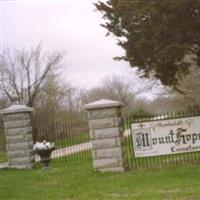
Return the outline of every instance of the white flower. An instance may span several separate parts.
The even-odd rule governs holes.
[[[40,150],[50,149],[54,147],[54,143],[46,142],[45,140],[42,142],[36,142],[33,147],[34,152],[35,151]]]

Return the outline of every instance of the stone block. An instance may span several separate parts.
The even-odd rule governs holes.
[[[89,128],[92,129],[107,128],[117,127],[121,125],[122,123],[121,118],[115,117],[113,118],[109,118],[97,119],[89,120]]]
[[[96,149],[95,152],[95,157],[96,159],[107,158],[122,157],[122,148],[120,147],[113,147],[115,148],[103,149]]]
[[[105,159],[101,159],[93,160],[93,167],[96,168],[102,168],[109,167],[118,166],[118,159],[116,158],[109,158]]]
[[[32,133],[32,128],[30,125],[29,127],[25,127],[17,128],[9,129],[5,130],[6,137],[9,136],[21,135],[30,134]]]
[[[28,156],[31,158],[29,159],[35,159],[35,151],[34,153],[33,149],[30,149],[26,151]]]
[[[15,151],[8,151],[7,154],[10,159],[14,158],[18,158],[25,157],[28,155],[28,151],[27,153],[26,150],[17,150]]]
[[[9,166],[7,166],[11,169],[31,169],[33,167],[33,163],[29,163],[27,164],[19,164],[21,165],[15,164],[9,164]]]
[[[28,149],[33,149],[33,142],[34,141],[30,140],[26,143],[28,143]]]
[[[97,139],[105,138],[120,137],[122,134],[122,132],[119,127],[112,127],[110,128],[106,128],[98,129],[94,130],[94,138]]]
[[[11,165],[23,165],[26,164],[24,165],[31,163],[30,158],[31,157],[25,156],[27,157],[22,157],[10,158],[9,160]]]
[[[26,141],[34,143],[33,142],[33,136],[29,134],[27,135],[26,136]]]
[[[117,116],[118,116],[118,108],[106,108],[106,109],[90,110],[88,113],[88,118],[91,119],[96,119],[107,118],[111,118]]]
[[[27,127],[31,126],[31,120],[29,119],[25,120],[21,120],[15,121],[8,121],[4,122],[4,125],[5,129],[9,129],[18,128]]]
[[[4,116],[4,120],[7,121],[14,121],[25,120],[30,119],[30,113],[13,113],[11,114],[5,114]]]
[[[111,138],[99,139],[91,141],[92,145],[92,149],[102,149],[106,148],[119,147],[121,146],[121,140],[118,136],[117,138]]]
[[[96,169],[96,171],[105,172],[124,172],[125,170],[126,169],[122,166],[117,167],[116,165],[116,167],[112,167],[100,168]]]
[[[93,160],[93,164],[94,168],[99,168],[114,167],[123,167],[124,165],[124,163],[122,157],[118,157],[114,158],[110,158],[96,159]]]
[[[27,142],[23,142],[21,143],[9,144],[5,145],[7,146],[7,151],[10,152],[8,151],[22,150],[27,150],[28,148],[28,143]]]
[[[9,144],[13,143],[26,142],[26,135],[21,135],[23,134],[20,135],[6,136],[6,143]]]
[[[89,135],[91,140],[94,139],[94,130],[92,129],[89,130]]]

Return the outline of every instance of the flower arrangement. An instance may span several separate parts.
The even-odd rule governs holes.
[[[42,142],[36,142],[34,146],[33,145],[33,150],[36,151],[45,150],[50,149],[54,149],[55,148],[54,143],[46,142],[45,140]]]
[[[33,147],[33,150],[40,156],[41,160],[41,161],[44,165],[44,169],[48,169],[50,161],[51,161],[51,154],[54,149],[55,151],[55,148],[54,143],[46,142],[45,140],[42,142],[36,142]]]

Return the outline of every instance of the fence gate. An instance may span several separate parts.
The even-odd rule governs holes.
[[[74,164],[75,163],[80,164],[78,163],[82,163],[93,160],[92,159],[91,152],[91,147],[89,135],[89,130],[88,123],[87,121],[69,122],[57,122],[44,118],[38,117],[34,117],[33,120],[33,125],[34,130],[33,133],[34,142],[46,140],[47,141],[54,142],[56,147],[56,151],[53,151],[52,158],[56,161],[61,161]]]
[[[172,114],[162,115],[150,118],[126,119],[123,120],[123,126],[124,130],[123,134],[124,142],[124,151],[126,163],[126,167],[129,169],[146,168],[151,168],[168,166],[174,164],[196,163],[200,163],[200,115],[196,114],[176,113],[177,114]]]

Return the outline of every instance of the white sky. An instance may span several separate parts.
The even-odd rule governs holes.
[[[107,31],[99,25],[104,22],[101,13],[97,12],[93,3],[99,0],[0,0],[0,34],[0,43],[1,49],[13,47],[16,48],[25,48],[29,49],[31,46],[35,46],[40,42],[42,42],[44,48],[49,51],[58,50],[62,50],[66,51],[66,67],[64,77],[67,81],[71,81],[76,86],[88,89],[93,87],[99,85],[104,77],[109,76],[113,74],[123,76],[137,84],[136,88],[143,82],[134,74],[135,69],[131,69],[127,63],[122,61],[118,62],[113,60],[113,57],[123,55],[124,53],[122,49],[116,45],[116,40],[113,36],[105,37]]]

